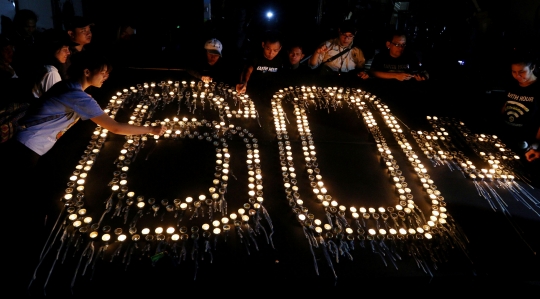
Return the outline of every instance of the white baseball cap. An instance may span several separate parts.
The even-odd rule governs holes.
[[[206,42],[204,47],[208,52],[222,56],[221,51],[222,53],[222,43],[218,40],[214,38],[207,41]]]

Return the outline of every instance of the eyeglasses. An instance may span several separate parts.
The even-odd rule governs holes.
[[[392,42],[390,43],[396,47],[401,48],[405,48],[406,46],[406,44],[403,44],[393,43]]]
[[[356,36],[352,35],[341,34],[342,36],[348,39],[352,39]]]

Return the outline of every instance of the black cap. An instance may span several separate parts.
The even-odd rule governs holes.
[[[357,30],[355,25],[353,21],[351,20],[346,20],[342,22],[339,28],[340,32],[341,33],[343,34],[348,32],[354,35],[356,34]]]
[[[67,24],[66,29],[68,30],[72,30],[76,28],[81,28],[91,25],[89,26],[93,26],[94,24],[89,18],[82,16],[75,16],[71,18]]]
[[[63,46],[67,46],[72,47],[80,45],[72,40],[68,33],[62,30],[56,29],[52,29],[48,29],[44,31],[39,35],[39,39],[37,42],[44,45],[50,45],[59,48]]]

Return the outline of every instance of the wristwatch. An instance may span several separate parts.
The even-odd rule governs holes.
[[[537,142],[535,143],[534,143],[526,147],[525,152],[527,152],[531,150],[531,149],[538,150],[539,146],[539,143]]]

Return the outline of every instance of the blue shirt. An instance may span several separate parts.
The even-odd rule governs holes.
[[[31,106],[24,117],[19,120],[19,124],[22,125],[48,118],[53,118],[38,124],[33,125],[19,131],[15,137],[20,142],[38,154],[42,155],[49,151],[60,137],[74,124],[80,119],[85,120],[93,118],[102,115],[104,112],[96,101],[88,94],[83,91],[81,85],[77,82],[65,80],[57,83],[52,87],[39,99],[35,105]]]

